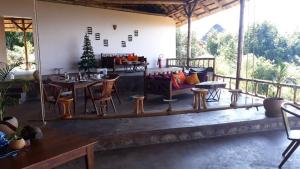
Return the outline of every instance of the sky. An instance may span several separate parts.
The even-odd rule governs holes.
[[[250,0],[246,2],[245,11],[245,30],[250,25],[254,23],[260,23],[264,21],[268,21],[272,23],[277,26],[279,33],[283,34],[287,33],[291,33],[295,31],[300,31],[300,0]],[[193,22],[192,23],[192,30],[197,32],[198,36],[203,36],[212,26],[216,24],[220,24],[227,31],[233,33],[238,33],[239,11],[239,5],[231,8],[217,13]],[[185,32],[187,28],[187,25],[185,25],[180,28]]]

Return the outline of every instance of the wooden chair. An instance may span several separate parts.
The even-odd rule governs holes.
[[[118,89],[118,80],[120,76],[120,75],[113,73],[114,74],[110,74],[108,78],[109,79],[114,79],[115,81],[114,85],[113,86],[112,93],[115,94],[120,104],[121,104],[121,102]]]
[[[44,105],[48,104],[49,105],[49,109],[50,109],[52,105],[53,107],[54,112],[56,112],[55,109],[57,106],[59,109],[58,103],[58,99],[61,97],[62,89],[60,86],[54,84],[48,83],[50,84],[44,84],[42,85],[43,89],[43,93],[44,99],[43,98],[44,104]]]
[[[297,105],[289,103],[283,103],[281,107],[282,114],[285,128],[288,140],[291,140],[291,142],[282,154],[283,158],[279,166],[280,169],[288,159],[298,147],[300,143],[300,130],[292,129],[291,128],[289,124],[288,114],[295,116],[299,118],[300,118],[300,107],[297,106]]]
[[[99,102],[100,106],[100,110],[102,115],[104,115],[104,108],[107,112],[108,108],[108,102],[110,101],[111,103],[115,113],[117,112],[115,106],[112,96],[113,86],[115,82],[115,79],[107,79],[103,81],[99,81],[92,84],[87,87],[88,92],[86,92],[85,103],[85,107],[86,109],[87,102],[88,100],[92,100],[92,102],[98,116],[100,114],[96,104],[96,102]]]

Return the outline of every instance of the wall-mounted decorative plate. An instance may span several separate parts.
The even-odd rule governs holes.
[[[137,37],[139,33],[138,30],[134,30],[134,36],[136,36]]]
[[[95,33],[95,40],[100,40],[100,33]]]
[[[122,47],[126,47],[126,41],[121,41],[121,45]]]
[[[104,46],[107,47],[108,47],[108,41],[109,40],[105,39],[103,41]]]
[[[128,41],[131,42],[133,38],[132,35],[128,35]]]
[[[93,34],[92,27],[87,27],[87,34],[92,35]]]

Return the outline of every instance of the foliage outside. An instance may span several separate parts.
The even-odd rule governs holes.
[[[266,22],[250,25],[245,31],[244,50],[242,61],[241,75],[243,78],[269,80],[278,83],[299,84],[300,82],[300,70],[300,32],[295,32],[291,34],[280,34],[275,26],[271,23]],[[192,50],[193,48],[192,57],[200,57],[204,55],[211,55],[216,57],[216,74],[235,77],[236,71],[237,43],[238,43],[237,34],[232,34],[223,30],[211,29],[203,38],[196,38],[196,33],[193,33],[193,37],[196,42],[192,43]],[[178,30],[177,31],[177,58],[184,58],[186,49],[186,35]],[[293,91],[288,88],[282,88],[282,97],[292,100],[293,96]],[[279,96],[276,92],[277,85],[269,87],[269,96]],[[267,85],[258,85],[258,93],[263,95],[266,93]],[[252,85],[248,85],[248,91],[254,91],[254,86]],[[241,83],[241,88],[245,90],[245,84]]]

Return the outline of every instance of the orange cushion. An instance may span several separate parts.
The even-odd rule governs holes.
[[[178,75],[180,82],[180,84],[183,84],[185,82],[186,78],[185,74],[183,73],[185,72],[180,71],[180,72],[176,74]]]
[[[171,79],[172,81],[172,86],[177,89],[180,89],[181,85],[180,80],[178,74],[173,74]]]
[[[134,56],[130,55],[128,55],[127,60],[130,61],[134,61]]]
[[[193,85],[199,83],[200,83],[200,81],[198,77],[197,73],[192,73],[191,75],[186,77],[186,80],[185,80],[187,84]]]

